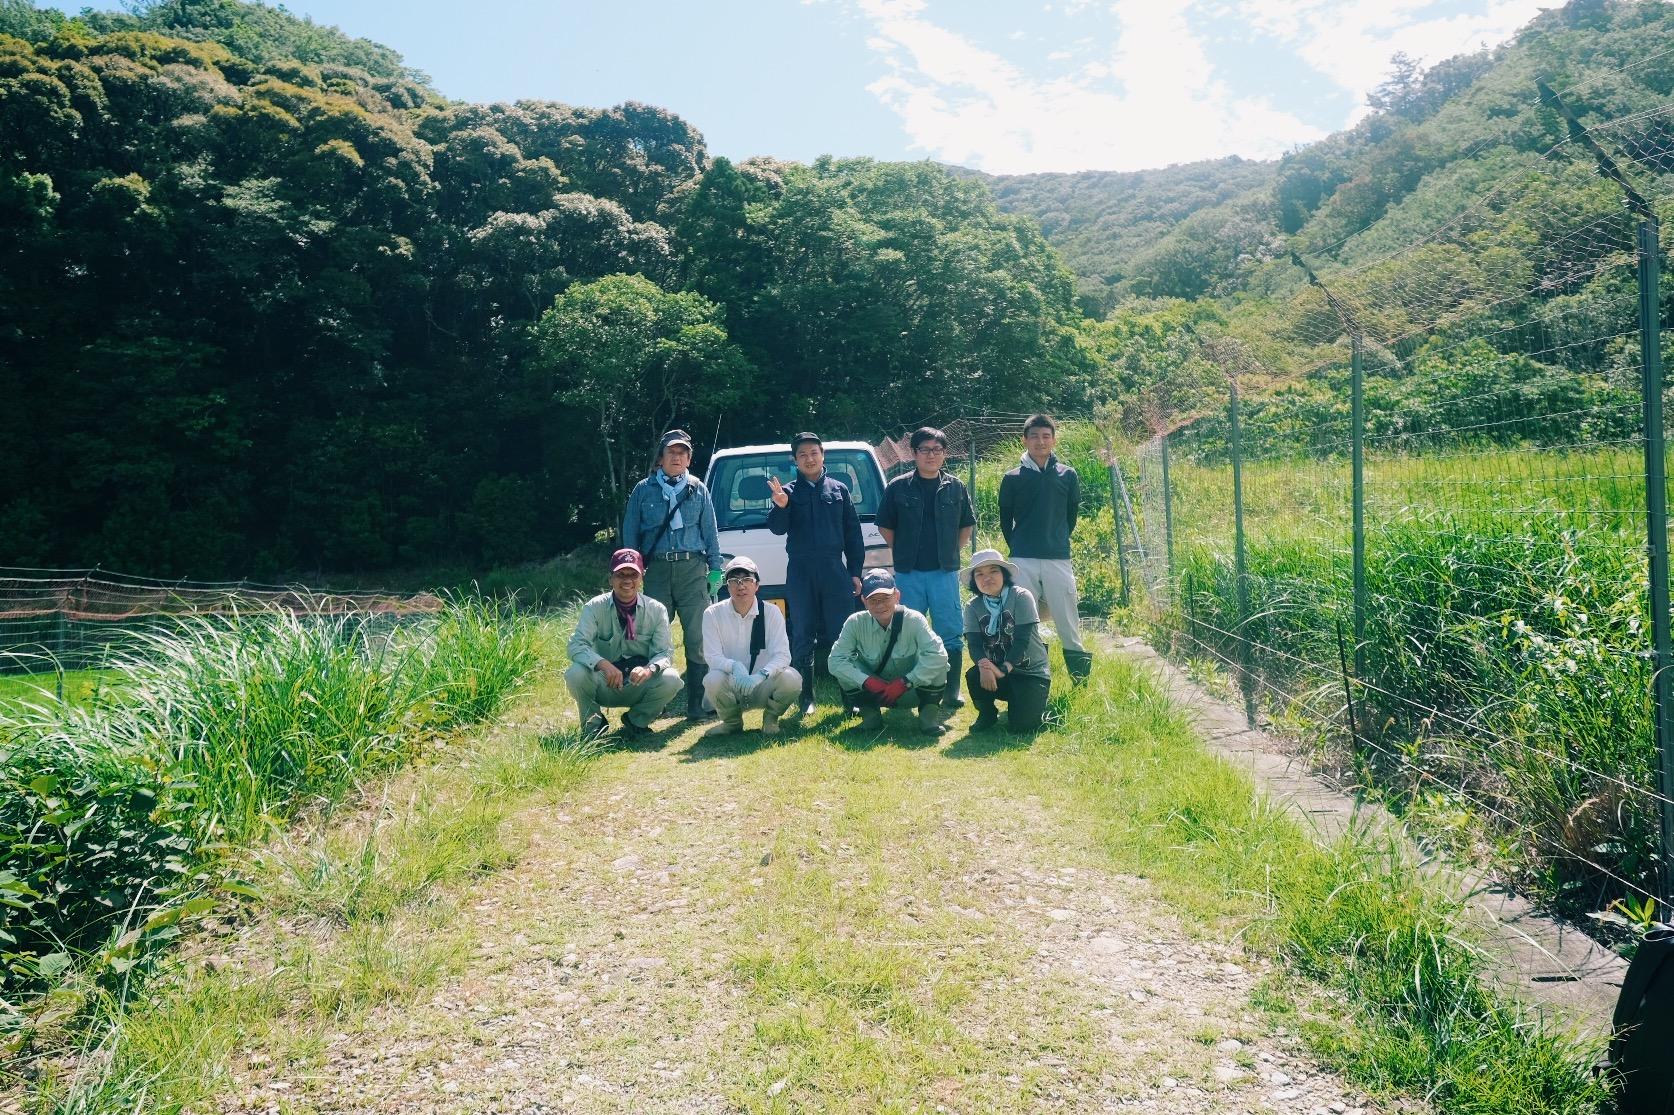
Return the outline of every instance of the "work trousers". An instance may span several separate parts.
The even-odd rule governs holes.
[[[1031,731],[1039,727],[1047,704],[1051,686],[1050,678],[1043,678],[1035,675],[1015,674],[999,679],[995,691],[983,689],[979,668],[973,666],[966,673],[967,689],[971,701],[980,713],[997,714],[997,703],[1004,702],[1007,706],[1008,727],[1015,731]]]
[[[1086,655],[1079,627],[1077,586],[1071,562],[1067,559],[1043,559],[1014,557],[1010,559],[1017,569],[1016,583],[1029,590],[1035,598],[1042,620],[1050,617],[1065,655]]]
[[[737,723],[746,709],[759,708],[776,717],[783,714],[798,697],[801,687],[801,675],[793,668],[786,668],[757,683],[746,693],[730,675],[713,671],[704,678],[704,693],[722,719],[730,723]]]
[[[814,676],[814,654],[816,642],[828,648],[834,643],[846,618],[858,608],[850,575],[840,554],[822,557],[791,557],[787,573],[786,598],[793,666],[810,684]]]
[[[706,664],[702,656],[702,615],[710,601],[708,594],[708,566],[705,558],[700,557],[672,562],[657,557],[647,563],[644,578],[644,590],[646,594],[664,605],[668,612],[671,626],[678,617],[684,647],[685,677],[702,679],[706,672]]]
[[[957,571],[897,571],[895,575],[897,587],[901,595],[900,604],[925,614],[929,619],[934,632],[941,640],[950,656],[963,652],[963,617]]]
[[[605,707],[627,709],[626,717],[639,727],[648,727],[661,714],[664,707],[679,691],[682,685],[681,675],[673,669],[665,669],[636,685],[626,684],[617,690],[609,687],[602,672],[574,662],[564,674],[566,686],[577,703],[581,724],[585,725]]]

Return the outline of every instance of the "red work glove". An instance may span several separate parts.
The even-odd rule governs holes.
[[[863,690],[874,695],[881,696],[886,692],[887,688],[886,684],[880,678],[874,677],[867,677],[863,684]]]
[[[904,677],[886,685],[883,693],[880,697],[881,703],[888,707],[894,707],[896,703],[905,693],[910,686]]]

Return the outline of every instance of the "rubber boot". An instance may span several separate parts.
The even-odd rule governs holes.
[[[797,703],[795,707],[800,717],[805,718],[812,716],[814,711],[814,690],[813,667],[811,662],[808,671],[803,674],[801,690]]]
[[[918,710],[918,727],[924,734],[939,735],[945,730],[942,720],[942,695],[922,692]]]
[[[966,703],[960,691],[963,674],[964,658],[962,650],[948,651],[950,664],[947,685],[942,702],[943,706],[948,709],[962,708]]]
[[[686,719],[694,721],[709,719],[713,714],[705,709],[702,679],[695,670],[689,672],[685,680],[687,702]]]
[[[1064,650],[1064,656],[1066,669],[1073,684],[1079,685],[1085,683],[1090,676],[1092,665],[1092,655],[1084,651],[1076,651]]]

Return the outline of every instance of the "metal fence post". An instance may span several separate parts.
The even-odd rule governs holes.
[[[1165,539],[1165,551],[1168,587],[1172,595],[1175,570],[1174,559],[1174,541],[1169,454],[1168,444],[1169,434],[1165,433],[1161,435],[1161,461]]]
[[[1674,705],[1674,654],[1671,650],[1668,521],[1667,515],[1659,299],[1660,270],[1658,222],[1650,215],[1638,227],[1638,265],[1640,336],[1642,354],[1649,591],[1654,653],[1653,668],[1653,728],[1658,758],[1657,773],[1661,845],[1661,896],[1665,909],[1674,898],[1674,800]]]
[[[1365,535],[1363,361],[1363,343],[1361,334],[1357,330],[1352,334],[1351,377],[1352,567],[1354,662],[1356,679],[1365,677],[1365,624],[1368,608],[1366,581],[1366,544]]]
[[[1234,571],[1238,618],[1239,681],[1248,725],[1253,729],[1256,725],[1256,711],[1251,658],[1250,634],[1247,628],[1250,617],[1249,589],[1247,576],[1246,545],[1243,518],[1242,455],[1239,390],[1235,381],[1229,387],[1229,426],[1233,484],[1234,522]]]
[[[973,431],[968,440],[968,470],[969,496],[974,508],[976,501],[976,443]],[[977,550],[979,544],[977,530],[973,529],[971,535],[971,549],[973,558]]]
[[[1109,480],[1111,489],[1111,508],[1114,532],[1114,543],[1119,571],[1120,585],[1119,604],[1125,607],[1130,603],[1130,596],[1127,566],[1123,542],[1121,501],[1124,497],[1119,476],[1115,447],[1107,443]]]

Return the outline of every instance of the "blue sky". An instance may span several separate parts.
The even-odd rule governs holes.
[[[449,96],[466,100],[549,99],[588,106],[637,99],[672,109],[703,131],[712,152],[735,158],[766,155],[806,161],[823,154],[942,160],[998,173],[1139,169],[1234,154],[1265,159],[1349,125],[1364,112],[1364,96],[1387,74],[1389,57],[1399,49],[1428,63],[1503,40],[1554,0],[1158,0],[592,0],[479,0],[469,5],[433,0],[290,0],[290,11],[394,47]]]

